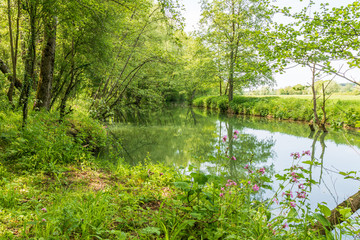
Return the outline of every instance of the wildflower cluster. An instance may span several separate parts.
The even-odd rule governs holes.
[[[225,185],[226,188],[222,187],[221,188],[221,192],[219,196],[222,197],[224,196],[227,191],[231,196],[231,192],[232,193],[230,188],[233,186],[237,186],[237,183],[234,181],[230,179],[228,179],[226,184]]]

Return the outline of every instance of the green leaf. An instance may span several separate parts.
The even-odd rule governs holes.
[[[288,218],[294,218],[297,214],[297,210],[296,212],[295,208],[291,208],[291,209],[288,214],[287,217]]]
[[[320,211],[325,217],[329,217],[331,214],[331,210],[326,206],[322,204],[318,204],[318,206],[320,210]]]
[[[352,211],[351,208],[343,208],[338,210],[340,214],[341,214],[344,219],[348,218],[352,215]]]
[[[201,172],[194,172],[189,175],[192,177],[193,177],[194,181],[195,182],[201,185],[204,185],[208,180],[208,176]]]
[[[331,223],[322,215],[318,213],[315,213],[314,216],[314,218],[324,226],[327,227],[331,226]]]

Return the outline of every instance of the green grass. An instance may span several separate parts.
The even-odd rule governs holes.
[[[223,112],[228,111],[239,114],[258,116],[287,120],[309,121],[313,119],[312,101],[310,96],[285,96],[235,96],[232,102],[228,103],[227,96],[208,96],[196,98],[193,102],[194,106],[207,108],[210,109],[216,109]],[[328,123],[335,127],[341,127],[346,126],[355,127],[356,123],[360,120],[360,97],[356,96],[348,96],[344,97],[334,96],[326,102],[326,108]],[[318,106],[318,114],[321,119],[322,117],[322,112],[320,108],[320,100]]]

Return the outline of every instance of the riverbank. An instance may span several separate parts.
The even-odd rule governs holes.
[[[308,99],[292,97],[283,98],[279,97],[263,97],[241,96],[235,96],[233,100],[229,103],[227,96],[205,96],[194,99],[193,106],[211,109],[215,109],[222,112],[229,112],[235,114],[239,114],[257,116],[285,120],[304,121],[309,122],[312,118],[312,104],[311,99]],[[326,105],[328,124],[336,128],[348,127],[355,128],[360,119],[360,101],[356,100],[351,100],[329,99]],[[322,112],[320,106],[318,106],[318,113],[321,120]]]
[[[112,139],[106,127],[81,112],[76,112],[60,122],[57,115],[39,112],[30,114],[27,129],[21,129],[21,114],[2,112],[0,117],[8,120],[0,125],[1,134],[0,163],[0,239],[181,239],[260,239],[318,239],[311,226],[320,217],[306,209],[306,202],[311,184],[317,184],[309,178],[307,170],[301,167],[301,160],[308,160],[310,153],[296,153],[288,159],[293,162],[293,168],[282,175],[276,176],[287,186],[294,186],[300,194],[292,195],[291,188],[283,188],[276,191],[274,198],[262,199],[262,192],[269,188],[270,176],[270,168],[256,166],[256,159],[237,163],[242,174],[235,178],[226,173],[205,173],[193,165],[185,168],[177,168],[172,165],[151,163],[147,160],[134,166],[129,166],[118,155],[117,141]],[[235,130],[232,135],[220,136],[219,150],[216,158],[209,159],[215,164],[230,166],[239,159],[221,151],[240,139]],[[106,157],[101,156],[101,151],[107,151]],[[284,214],[275,215],[273,209]],[[293,182],[295,172],[297,181]]]

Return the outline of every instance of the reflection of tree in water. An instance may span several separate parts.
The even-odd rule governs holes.
[[[220,146],[220,152],[229,157],[220,157],[219,159],[217,148],[213,152],[213,157],[209,159],[218,166],[214,167],[209,167],[209,171],[213,174],[222,174],[226,173],[227,176],[233,180],[243,178],[246,172],[244,168],[245,164],[250,164],[258,166],[259,168],[271,158],[275,155],[272,149],[275,144],[275,140],[271,138],[269,139],[259,139],[253,135],[244,133],[242,125],[235,125],[229,121],[218,121],[218,130],[219,134],[217,146]],[[267,174],[270,175],[274,174],[273,166],[267,166]],[[234,138],[234,134],[235,130],[240,131],[236,138]],[[225,143],[223,143],[223,135],[228,137]],[[234,156],[236,160],[230,159]]]
[[[164,111],[152,115],[151,119],[145,122],[148,124],[142,124],[136,123],[124,125],[115,125],[110,129],[115,136],[120,140],[123,148],[120,156],[126,159],[127,162],[134,165],[144,161],[145,157],[150,153],[150,159],[155,162],[161,162],[179,165],[187,165],[188,161],[194,154],[200,156],[206,155],[211,151],[212,147],[215,143],[213,137],[216,127],[214,123],[217,120],[207,118],[203,116],[196,114],[192,111],[187,109],[174,109],[176,110]]]

